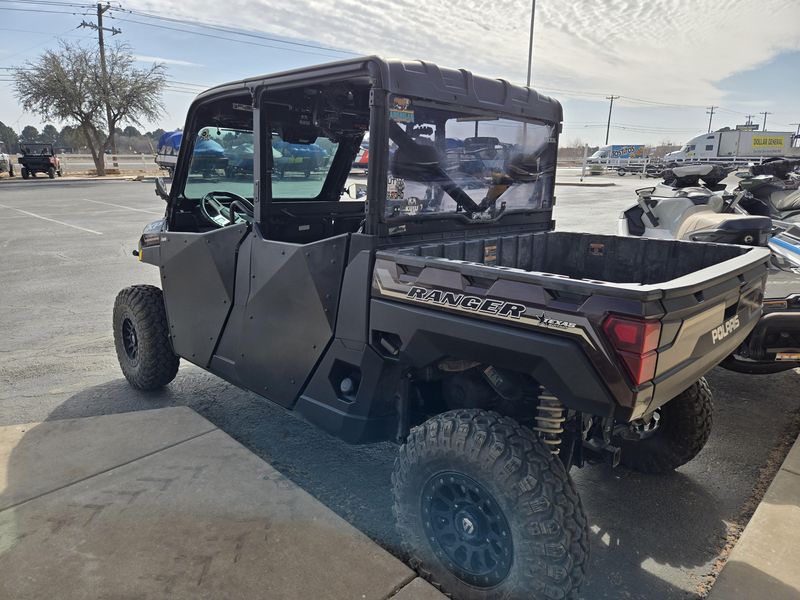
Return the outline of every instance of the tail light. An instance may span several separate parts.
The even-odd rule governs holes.
[[[661,329],[660,321],[644,320],[611,315],[603,322],[603,331],[624,364],[635,385],[639,385],[653,379],[655,375],[657,356],[656,348],[658,347]]]

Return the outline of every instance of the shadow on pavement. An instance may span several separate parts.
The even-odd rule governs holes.
[[[647,476],[621,469],[593,466],[572,473],[589,517],[592,536],[592,556],[589,580],[583,589],[583,599],[644,598],[677,599],[700,597],[698,590],[726,534],[725,522],[736,518],[744,499],[739,491],[730,499],[730,487],[720,477],[728,477],[725,455],[740,456],[733,450],[743,444],[730,430],[749,426],[739,421],[747,409],[733,398],[728,405],[717,395],[717,431],[703,454],[680,471],[664,476]],[[158,393],[136,392],[121,378],[87,389],[71,397],[51,413],[48,420],[72,418],[181,405],[189,406],[270,464],[391,552],[401,555],[391,512],[390,476],[396,448],[391,443],[352,447],[324,433],[290,413],[253,394],[238,389],[194,367],[183,368],[173,384]],[[737,465],[745,480],[738,487],[749,490],[748,473],[757,471],[770,446],[767,439],[761,449],[746,448],[751,462]]]
[[[725,522],[736,520],[759,472],[781,432],[781,418],[800,404],[790,390],[798,384],[798,373],[756,378],[716,370],[709,377],[716,399],[714,434],[702,453],[679,471],[665,476],[647,476],[621,469],[595,466],[572,472],[591,524],[592,550],[590,576],[581,596],[586,599],[647,598],[673,599],[696,598],[727,533]],[[401,555],[391,512],[390,476],[396,449],[391,443],[352,447],[324,433],[278,406],[191,366],[182,369],[173,384],[156,393],[136,392],[121,378],[87,389],[71,397],[49,415],[52,420],[183,405],[189,406],[270,464],[391,552]]]

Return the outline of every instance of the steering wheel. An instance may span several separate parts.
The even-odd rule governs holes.
[[[217,227],[221,228],[228,225],[246,222],[250,223],[254,222],[254,206],[249,200],[231,192],[225,191],[210,191],[201,199],[200,206],[201,213],[207,221]],[[221,201],[220,199],[227,200],[227,202]]]

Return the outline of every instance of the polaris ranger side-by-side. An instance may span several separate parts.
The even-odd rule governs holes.
[[[46,173],[50,179],[54,179],[58,174],[59,178],[63,173],[61,162],[50,143],[28,143],[22,142],[20,146],[21,155],[18,159],[21,174],[24,180],[30,177],[36,177],[37,173]]]
[[[124,375],[138,389],[155,389],[174,379],[180,357],[295,412],[350,443],[394,440],[401,444],[392,479],[396,521],[413,566],[455,598],[574,598],[587,570],[589,542],[586,518],[568,473],[571,467],[602,460],[647,472],[667,472],[691,460],[705,444],[711,427],[711,396],[702,376],[738,346],[759,319],[769,254],[762,248],[553,232],[552,210],[558,136],[563,115],[559,103],[528,88],[430,64],[367,57],[229,83],[201,94],[190,107],[172,187],[155,186],[167,203],[166,217],[145,227],[137,253],[141,261],[159,266],[162,287],[134,286],[121,291],[113,308],[116,349]],[[194,163],[193,146],[205,139],[233,149],[246,137],[253,140],[253,178],[210,175]],[[275,177],[275,143],[320,144],[332,157],[311,178]],[[367,183],[346,184],[366,133],[370,144]]]

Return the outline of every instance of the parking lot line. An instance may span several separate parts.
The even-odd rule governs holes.
[[[103,235],[101,232],[90,229],[67,223],[20,209],[1,204],[0,203],[0,208],[4,208],[12,210],[37,218],[59,224],[86,232],[98,235]]]
[[[132,211],[141,212],[151,214],[163,215],[165,213],[162,211],[155,211],[135,208],[117,204],[83,198],[85,201],[103,205],[125,209]]]

